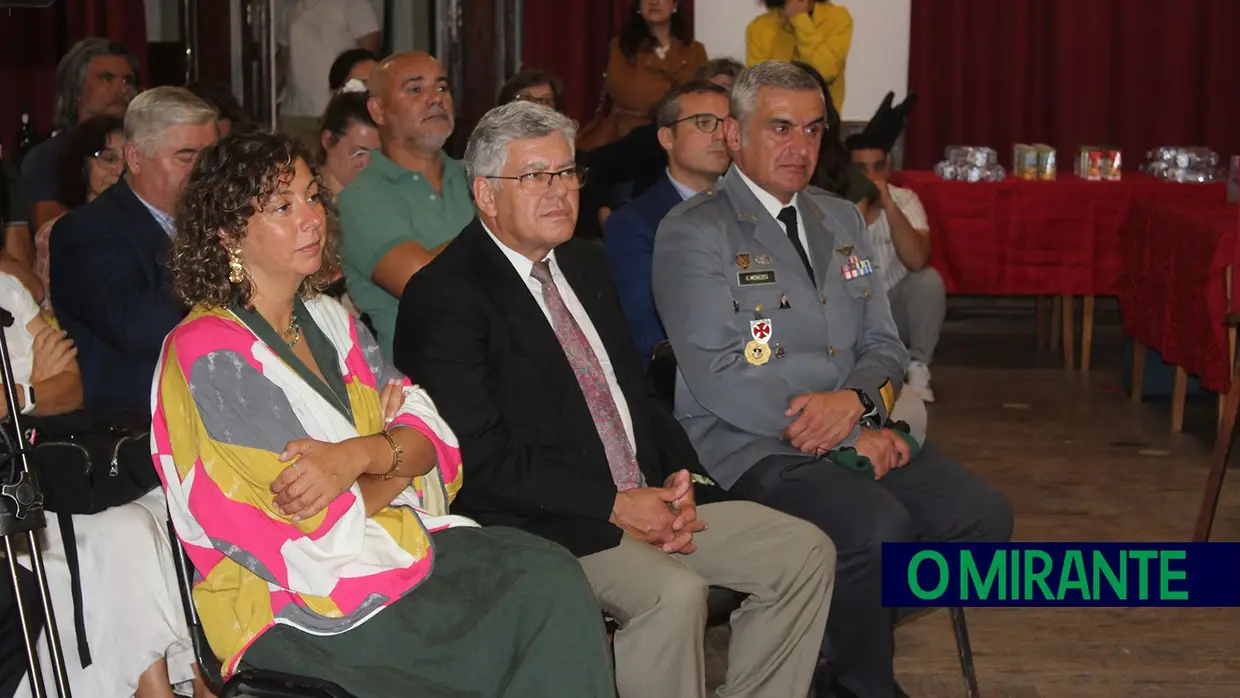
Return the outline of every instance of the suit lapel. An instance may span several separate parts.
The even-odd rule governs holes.
[[[508,322],[512,332],[530,360],[536,364],[540,375],[562,389],[566,371],[571,378],[572,373],[554,331],[524,282],[476,217],[459,236],[473,246],[484,267],[479,278],[492,300]]]
[[[608,357],[612,357],[613,369],[618,371],[620,362],[614,360],[621,350],[619,342],[628,341],[627,326],[623,335],[617,336],[616,332],[618,325],[606,306],[602,287],[598,279],[592,278],[579,256],[577,247],[571,243],[556,249],[556,260],[567,282],[585,310],[594,328],[601,340]]]
[[[129,229],[125,231],[125,238],[141,259],[150,259],[153,266],[143,266],[143,270],[154,285],[158,286],[164,284],[170,277],[166,267],[171,247],[171,239],[155,219],[152,214],[122,178],[104,194],[113,196],[113,203],[129,224]]]
[[[658,202],[660,209],[664,214],[669,211],[682,201],[680,193],[672,182],[667,172],[664,172],[655,186],[657,187]]]

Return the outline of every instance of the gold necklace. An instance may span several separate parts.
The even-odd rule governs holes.
[[[294,310],[290,317],[289,323],[285,330],[279,332],[281,338],[287,345],[291,349],[301,340],[301,328],[295,310]]]

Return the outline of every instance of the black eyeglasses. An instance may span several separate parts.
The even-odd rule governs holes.
[[[103,149],[90,154],[90,157],[96,160],[105,166],[112,167],[120,166],[124,164],[124,160],[123,156],[110,149]]]
[[[567,190],[580,190],[586,182],[587,167],[572,167],[556,172],[541,171],[528,173],[516,176],[489,176],[490,179],[503,180],[515,180],[523,193],[534,195],[541,195],[550,189],[554,181],[557,177]]]
[[[522,101],[529,102],[552,108],[556,106],[554,97],[539,97],[520,93],[515,96],[518,101]]]
[[[689,121],[693,121],[697,129],[703,133],[712,133],[717,130],[720,124],[724,119],[713,114],[705,113],[700,113],[678,119],[668,124],[668,128],[683,122]]]

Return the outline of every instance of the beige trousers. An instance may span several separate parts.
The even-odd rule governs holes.
[[[716,694],[719,698],[801,698],[807,694],[822,643],[833,588],[836,553],[833,543],[815,525],[751,502],[724,502],[699,506],[698,515],[709,527],[694,537],[698,550],[690,555],[670,555],[626,535],[618,546],[580,559],[603,610],[620,624],[614,639],[617,685],[620,698],[705,698],[703,639],[709,586],[723,586],[749,595],[732,617],[727,678]]]

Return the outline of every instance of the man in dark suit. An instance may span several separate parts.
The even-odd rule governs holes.
[[[652,187],[608,217],[604,242],[605,257],[619,293],[622,306],[642,362],[649,363],[654,346],[667,338],[654,305],[651,274],[655,233],[663,217],[675,206],[702,191],[709,190],[729,166],[730,158],[724,143],[721,124],[729,113],[728,90],[709,81],[701,80],[687,83],[669,92],[657,109],[658,140],[668,156],[668,166]]]
[[[200,151],[218,139],[216,113],[208,104],[181,87],[156,87],[133,99],[125,118],[126,176],[88,205],[73,210],[56,223],[49,241],[50,283],[54,311],[62,327],[77,346],[86,406],[149,409],[152,379],[165,335],[184,317],[184,309],[175,296],[165,264],[175,230],[174,216],[181,189]]]
[[[411,279],[402,296],[394,340],[394,361],[404,373],[427,389],[458,438],[468,473],[453,509],[482,523],[520,527],[564,545],[578,556],[604,611],[621,623],[614,642],[620,697],[704,697],[702,641],[708,586],[722,585],[749,595],[735,615],[727,685],[719,692],[731,696],[805,696],[823,637],[834,562],[832,542],[811,526],[753,503],[730,501],[707,479],[687,438],[644,377],[605,266],[595,246],[572,238],[583,174],[574,162],[572,121],[545,106],[518,101],[493,109],[478,123],[465,155],[479,216],[437,258]]]

